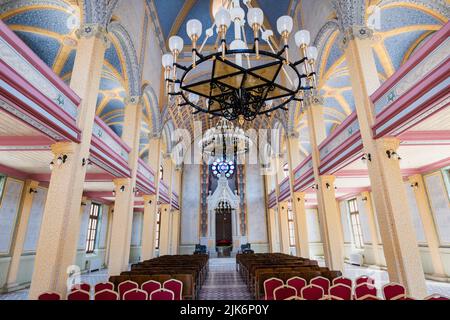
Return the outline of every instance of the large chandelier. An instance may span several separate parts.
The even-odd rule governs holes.
[[[227,7],[222,7],[216,12],[214,25],[206,30],[204,39],[199,46],[203,31],[202,23],[196,19],[188,20],[186,28],[187,33],[192,42],[192,62],[188,66],[180,64],[178,60],[184,46],[183,38],[174,35],[168,40],[171,53],[163,54],[162,61],[165,77],[166,89],[170,95],[177,96],[177,105],[194,107],[194,113],[204,112],[216,116],[220,116],[232,121],[238,119],[240,124],[254,119],[257,115],[269,113],[280,108],[287,110],[287,105],[293,101],[303,101],[305,91],[310,91],[316,89],[315,62],[318,53],[316,47],[310,47],[310,34],[306,29],[295,32],[295,42],[299,49],[301,58],[297,61],[290,61],[288,41],[293,30],[293,19],[289,16],[282,16],[277,21],[277,29],[283,41],[279,48],[275,43],[272,30],[264,29],[264,14],[261,9],[252,7],[250,0],[230,0]],[[216,32],[218,36],[219,44],[216,52],[204,54],[202,52],[207,41]],[[246,26],[252,28],[254,44],[249,48],[245,30]],[[234,36],[232,42],[227,44],[227,33],[234,23]],[[261,50],[259,45],[262,41],[268,45],[270,51]],[[198,68],[207,73],[199,77],[194,71]],[[244,9],[247,8],[247,17]]]
[[[225,160],[233,160],[249,151],[253,144],[252,140],[247,136],[242,128],[233,125],[233,123],[225,119],[221,119],[216,126],[211,128],[206,131],[202,138],[198,143],[199,148],[201,148],[203,155],[206,159],[211,159],[216,157],[220,157]]]

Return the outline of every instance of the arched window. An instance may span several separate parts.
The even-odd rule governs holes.
[[[161,213],[161,209],[158,209],[156,219],[157,226],[156,224],[155,242],[155,249],[159,249],[160,241],[160,231]]]
[[[164,169],[162,165],[161,164],[159,171],[159,180],[163,180],[164,174]]]

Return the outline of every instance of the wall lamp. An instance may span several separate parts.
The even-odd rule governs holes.
[[[368,201],[368,198],[367,197],[363,197],[361,200],[364,202]]]
[[[331,189],[332,185],[331,184],[327,182],[326,185],[326,187],[329,191]],[[336,185],[335,187],[334,185],[334,189],[337,189]]]
[[[67,155],[59,155],[57,159],[56,160],[56,165],[60,166],[67,161],[68,157]],[[53,170],[55,166],[55,162],[54,160],[50,162],[49,166],[50,170]]]
[[[89,169],[92,165],[92,163],[90,159],[87,159],[83,158],[82,161],[82,166],[83,166],[87,165]]]
[[[313,184],[311,188],[317,190],[319,189],[319,186],[316,184],[314,184],[314,186]]]
[[[393,158],[391,159],[401,160],[401,158],[394,150],[390,149],[391,150],[387,150],[386,153],[389,159],[390,159]]]
[[[30,194],[34,193],[38,193],[38,191],[36,189],[32,188],[30,188],[29,191]]]
[[[418,182],[414,182],[416,183],[412,183],[411,186],[413,189],[418,189],[419,185]]]
[[[125,187],[123,184],[120,188],[120,191],[123,192],[125,191]],[[112,192],[113,196],[117,195],[116,194],[116,192],[114,189]]]
[[[364,153],[361,159],[364,163],[367,163],[367,161],[371,162],[372,161],[371,156],[371,154],[369,153]]]

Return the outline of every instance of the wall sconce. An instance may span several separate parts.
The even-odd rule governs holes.
[[[326,187],[329,191],[331,189],[332,185],[327,182],[326,185]],[[335,187],[334,185],[334,189],[337,189],[336,185]]]
[[[68,157],[67,155],[61,155],[57,158],[56,163],[59,166],[66,162],[66,161]]]
[[[53,170],[54,168],[54,161],[51,161],[49,165],[50,170]]]
[[[123,192],[125,191],[125,187],[123,184],[120,188],[120,191]]]
[[[148,204],[152,204],[152,200],[150,200],[149,199]]]
[[[82,161],[82,166],[85,166],[87,163],[87,167],[90,168],[92,166],[92,162],[88,159],[83,158]]]
[[[367,161],[371,162],[372,161],[371,156],[371,154],[369,153],[364,153],[361,159],[364,163],[367,163]]]
[[[32,188],[30,188],[29,191],[30,194],[34,193],[38,193],[38,191],[36,189]]]
[[[386,153],[389,159],[390,159],[393,158],[391,159],[401,160],[401,158],[394,150],[390,149],[391,150],[387,150]]]
[[[369,199],[366,197],[364,197],[361,199],[363,203],[364,202],[365,202]]]
[[[418,182],[414,182],[416,183],[412,183],[411,186],[412,188],[417,190],[419,186]]]
[[[301,200],[300,196],[299,198],[298,196],[297,201],[300,202]]]
[[[86,206],[86,203],[85,202],[81,202],[81,206]]]
[[[311,188],[316,190],[320,189],[319,188],[317,184],[314,184],[314,186],[313,184]]]

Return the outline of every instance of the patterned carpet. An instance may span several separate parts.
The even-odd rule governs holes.
[[[213,258],[209,260],[209,274],[199,294],[199,300],[251,300],[252,298],[250,293],[248,290],[246,285],[236,270],[236,263],[234,258]]]

